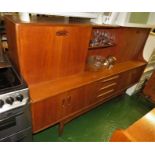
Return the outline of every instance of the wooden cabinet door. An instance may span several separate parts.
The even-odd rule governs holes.
[[[39,131],[50,126],[51,125],[55,124],[59,120],[62,118],[62,113],[61,115],[62,110],[64,107],[64,99],[66,94],[64,93],[65,94],[60,94],[56,96],[50,98],[39,102],[33,103],[31,105],[32,117],[33,131],[34,133]]]
[[[61,53],[61,62],[59,65],[59,75],[62,76],[66,76],[80,73],[84,71],[85,66],[85,62],[87,54],[88,44],[89,44],[90,30],[88,27],[71,27],[67,26],[69,27],[62,27],[62,30],[59,30],[66,33],[67,34],[63,36],[59,35],[55,37],[62,40],[60,47]]]
[[[138,82],[139,81],[142,74],[145,66],[144,66],[134,69],[128,71],[120,74],[120,77],[119,81],[120,85],[119,84],[118,89],[126,89],[131,86]]]
[[[68,76],[75,74],[78,74],[84,71],[85,65],[85,60],[87,55],[87,51],[90,34],[90,27],[86,26],[60,26],[38,25],[20,25],[18,29],[19,29],[18,33],[20,41],[20,48],[19,53],[21,70],[22,74],[28,83],[29,84],[33,84],[42,81],[52,80],[57,79],[61,77]]]
[[[64,103],[65,101],[65,108],[63,108],[63,117],[65,117],[72,114],[77,112],[81,110],[81,109],[85,107],[85,86],[83,87],[77,88],[73,90],[67,92],[66,97]]]
[[[84,86],[83,86],[67,92],[66,95],[65,102],[64,100],[65,107],[63,109],[63,113],[62,111],[63,117],[66,117],[70,115],[73,115],[85,109],[91,107],[94,103],[95,105],[95,100],[97,87],[97,83],[95,82],[92,83]]]
[[[143,48],[145,44],[145,42],[149,33],[150,29],[140,28],[142,29],[136,28],[126,28],[124,27],[121,31],[122,35],[120,37],[120,43],[117,48],[118,48],[119,52],[119,58],[117,58],[121,61],[119,62],[123,62],[125,61],[137,59],[138,55],[142,52],[139,51],[143,51]]]

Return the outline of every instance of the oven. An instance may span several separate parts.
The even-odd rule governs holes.
[[[32,141],[32,133],[31,120],[30,105],[29,90],[24,80],[19,76],[18,75],[16,71],[13,67],[12,65],[2,65],[2,63],[0,63],[0,142],[28,142]]]
[[[16,108],[14,109],[1,114],[0,115],[0,141],[11,141],[15,142],[20,141],[32,141],[32,133],[30,111],[29,104],[26,105],[19,108]]]

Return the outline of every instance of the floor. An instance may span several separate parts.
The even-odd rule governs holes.
[[[60,137],[57,132],[58,126],[59,125],[56,125],[41,132],[33,136],[33,140],[36,142],[108,142],[114,130],[118,128],[126,128],[134,122],[144,115],[153,108],[153,107],[154,106],[141,96],[139,95],[130,96],[126,95],[122,96],[118,97],[109,101],[85,114],[73,120],[67,124],[65,125],[64,134]]]

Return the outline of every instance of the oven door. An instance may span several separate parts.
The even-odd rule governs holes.
[[[29,107],[28,105],[23,107],[22,107],[6,112],[2,114],[0,114],[0,140],[4,138],[14,134],[23,130],[29,127],[31,127],[31,120]]]
[[[21,131],[9,136],[10,137],[6,137],[0,140],[0,142],[32,142],[32,128],[30,127],[26,129]]]

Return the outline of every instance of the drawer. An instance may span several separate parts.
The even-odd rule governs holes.
[[[113,81],[117,81],[117,80],[119,77],[119,75],[116,75],[114,76],[100,80],[97,82],[104,83],[105,83]]]
[[[117,75],[115,76],[104,79],[101,80],[97,82],[97,91],[103,90],[108,88],[115,87],[116,87],[118,82],[118,77],[120,76]]]
[[[113,93],[116,92],[118,84],[119,75],[114,75],[116,76],[113,76],[106,78],[96,81],[94,87],[93,86],[94,90],[92,96],[92,101],[93,105],[95,103],[97,103],[101,102],[110,97],[113,96]]]
[[[95,100],[96,104],[97,102],[101,102],[105,99],[111,96],[112,96],[115,91],[116,90],[112,88],[107,90],[96,94]]]
[[[101,92],[106,91],[110,89],[115,89],[117,87],[117,83],[115,82],[111,82],[105,85],[99,85],[98,90],[97,88],[97,92]]]

